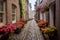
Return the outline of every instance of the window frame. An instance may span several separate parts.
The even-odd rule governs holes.
[[[12,3],[12,22],[14,22],[15,21],[16,22],[16,6],[13,4]],[[15,17],[13,17],[14,14],[15,16]],[[14,10],[15,12],[13,12]],[[13,7],[14,7],[14,8],[13,9]],[[14,21],[13,19],[14,18]]]

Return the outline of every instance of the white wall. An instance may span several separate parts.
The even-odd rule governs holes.
[[[29,19],[32,18],[32,8],[29,7]]]
[[[42,13],[40,13],[40,18],[41,20],[45,20],[46,22],[46,12]]]
[[[50,25],[53,25],[53,13],[52,9],[54,8],[50,7],[49,12],[50,16],[49,14],[50,18]]]

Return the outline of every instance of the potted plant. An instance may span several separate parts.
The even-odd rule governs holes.
[[[47,23],[47,21],[42,20],[38,20],[38,26],[41,28],[45,27]]]
[[[42,28],[42,31],[47,34],[49,35],[55,31],[56,29],[56,27],[52,26],[47,26],[49,27]]]
[[[56,27],[54,26],[47,26],[49,27],[42,28],[40,29],[44,32],[43,33],[48,35],[51,40],[55,38],[55,35],[57,35],[56,32],[57,34],[56,29]]]
[[[20,21],[21,22],[18,22],[14,25],[21,27],[19,28],[23,28],[24,24],[24,22]]]
[[[27,23],[27,20],[23,18],[20,18],[21,23],[22,22]]]

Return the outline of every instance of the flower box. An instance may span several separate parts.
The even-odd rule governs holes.
[[[0,40],[8,40],[9,36],[9,33],[4,33],[6,34],[0,35]]]
[[[43,20],[38,20],[37,23],[38,21],[38,26],[41,28],[46,26],[48,22]]]
[[[22,28],[24,27],[24,22],[20,22],[22,21],[18,22],[14,25],[21,27],[19,28]]]
[[[18,26],[14,33],[16,34],[20,34],[21,30],[20,26],[19,28]]]
[[[48,35],[49,39],[52,40],[56,40],[57,38],[57,30],[55,26],[50,26],[42,28],[41,29],[43,33],[44,34]]]

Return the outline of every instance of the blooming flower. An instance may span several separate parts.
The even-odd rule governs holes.
[[[24,23],[20,21],[21,22],[17,22],[16,25],[16,26],[23,27]]]

